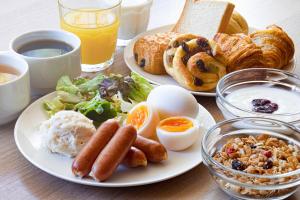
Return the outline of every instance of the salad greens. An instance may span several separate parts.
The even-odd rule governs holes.
[[[82,77],[72,80],[67,76],[63,76],[58,80],[56,89],[57,93],[56,97],[49,101],[44,101],[43,106],[44,110],[51,116],[62,110],[74,110],[83,114],[93,121],[96,126],[98,126],[106,120],[118,116],[123,118],[126,114],[135,104],[146,100],[148,95],[153,87],[148,81],[133,72],[130,76],[124,77],[121,75],[112,74],[108,76],[102,75],[98,75],[92,79],[82,78]]]

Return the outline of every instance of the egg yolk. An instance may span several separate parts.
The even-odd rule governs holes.
[[[148,117],[148,110],[147,106],[143,105],[138,107],[130,113],[128,114],[126,122],[127,125],[131,125],[135,127],[137,130],[143,126]]]
[[[170,132],[183,132],[193,127],[193,123],[189,119],[177,117],[170,117],[172,118],[168,118],[160,122],[160,123],[159,127],[163,130]]]

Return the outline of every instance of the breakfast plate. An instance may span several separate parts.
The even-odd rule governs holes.
[[[27,160],[40,169],[52,175],[62,179],[80,184],[104,187],[123,187],[143,185],[163,181],[175,177],[188,171],[201,163],[202,159],[200,150],[201,146],[201,138],[190,148],[182,152],[176,152],[168,151],[168,159],[159,165],[149,164],[147,168],[139,168],[131,169],[120,166],[118,168],[112,177],[107,182],[97,182],[91,178],[87,178],[81,179],[76,177],[72,174],[71,167],[73,159],[57,154],[51,153],[48,149],[43,146],[41,134],[39,132],[39,127],[42,122],[48,119],[48,118],[42,107],[45,100],[51,100],[56,96],[56,92],[53,92],[39,99],[29,106],[20,116],[16,123],[14,133],[15,141],[19,150]],[[204,107],[199,104],[199,113],[196,119],[203,125],[206,130],[216,124],[214,119],[208,111]]]
[[[133,39],[129,43],[124,50],[124,58],[125,62],[130,69],[132,71],[138,74],[143,77],[150,82],[154,84],[161,85],[167,84],[180,86],[171,76],[167,75],[154,75],[147,72],[140,68],[136,63],[134,58],[133,51],[134,45],[138,38],[148,35],[152,35],[156,33],[170,31],[171,29],[174,25],[167,25],[165,26],[159,27],[145,32],[138,35]],[[195,95],[204,96],[216,96],[216,94],[214,90],[212,91],[205,92],[189,91]],[[282,69],[289,72],[293,72],[295,68],[296,64],[295,57],[288,65]],[[250,33],[258,29],[251,27],[250,27]]]

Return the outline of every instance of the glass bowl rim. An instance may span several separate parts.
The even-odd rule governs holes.
[[[266,178],[271,179],[282,178],[291,176],[296,175],[300,175],[300,169],[299,169],[289,172],[281,174],[267,175],[260,175],[248,173],[241,171],[235,170],[231,168],[227,167],[213,159],[209,154],[207,151],[206,146],[206,141],[210,133],[211,133],[219,128],[219,127],[232,122],[235,122],[247,119],[249,120],[253,119],[262,121],[275,122],[287,127],[299,133],[300,135],[300,129],[288,123],[281,121],[273,119],[258,117],[236,117],[238,118],[234,118],[227,120],[226,120],[219,122],[218,123],[207,130],[203,137],[201,144],[201,146],[202,154],[212,163],[223,170],[228,171],[236,175],[236,174],[245,176],[249,177],[260,178]],[[300,176],[299,179],[300,181]]]
[[[57,0],[59,6],[62,8],[73,11],[88,12],[86,13],[100,11],[111,10],[121,5],[122,1],[123,0],[117,0],[116,4],[113,5],[106,8],[98,8],[86,10],[83,10],[79,8],[72,8],[68,6],[67,6],[63,3],[61,2],[64,0]]]
[[[226,104],[233,108],[237,109],[237,110],[251,114],[257,114],[256,112],[245,109],[240,108],[234,105],[227,101],[225,97],[223,96],[221,92],[220,85],[227,79],[235,75],[243,72],[252,71],[262,71],[277,72],[282,73],[290,77],[292,77],[299,80],[300,83],[300,77],[293,73],[277,69],[263,68],[250,68],[248,69],[244,69],[235,71],[227,74],[220,79],[216,87],[216,95],[217,99],[220,98],[220,100],[219,100],[222,105]],[[288,113],[278,114],[262,113],[265,117],[270,116],[292,116],[299,115],[300,113],[300,112],[296,113]],[[235,113],[230,112],[231,113],[235,116],[240,117],[242,117],[234,114]]]

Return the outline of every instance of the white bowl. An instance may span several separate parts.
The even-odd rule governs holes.
[[[8,52],[0,52],[0,64],[9,66],[17,70],[20,74],[16,79],[0,85],[0,125],[5,124],[15,119],[24,108],[29,104],[30,100],[30,89],[29,72],[28,65],[24,59],[20,58],[12,53]]]

